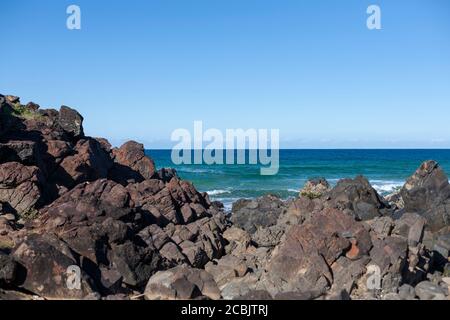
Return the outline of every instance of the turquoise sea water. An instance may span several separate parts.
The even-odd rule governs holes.
[[[147,154],[154,159],[157,168],[168,167],[175,168],[181,177],[192,182],[198,190],[208,192],[213,200],[222,201],[226,207],[230,208],[232,203],[240,198],[251,198],[269,193],[273,193],[285,198],[297,195],[298,191],[309,178],[318,177],[325,177],[333,186],[340,178],[354,177],[361,174],[368,178],[374,188],[382,194],[386,194],[402,186],[405,181],[423,161],[432,159],[438,161],[448,175],[450,172],[450,150],[428,150],[280,150],[280,168],[278,174],[273,176],[260,176],[260,165],[174,165],[171,160],[171,150],[146,150]]]

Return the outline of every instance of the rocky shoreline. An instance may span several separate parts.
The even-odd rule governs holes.
[[[242,199],[233,204],[232,216],[225,215],[222,204],[210,200],[207,194],[198,192],[192,184],[179,178],[173,169],[156,169],[154,162],[144,154],[143,145],[132,141],[113,149],[106,139],[89,137],[84,134],[81,114],[65,105],[58,110],[42,110],[35,102],[22,105],[18,97],[0,95],[0,299],[317,299],[329,299],[448,300],[450,281],[450,186],[446,175],[435,161],[425,161],[408,180],[399,193],[384,198],[378,194],[364,177],[342,180],[332,189],[324,179],[310,180],[295,199],[285,201],[271,195],[251,200]],[[79,267],[81,280],[79,289],[68,286],[70,266]],[[379,287],[368,287],[374,276],[379,278]]]

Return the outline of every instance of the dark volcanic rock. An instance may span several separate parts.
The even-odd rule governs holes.
[[[69,188],[71,188],[77,184],[87,181],[93,181],[99,179],[106,178],[108,174],[108,170],[112,167],[113,163],[110,157],[104,150],[98,141],[94,139],[82,139],[78,141],[73,150],[74,154],[64,158],[60,164],[59,169],[55,172],[54,179],[59,183]],[[62,145],[63,151],[64,153],[64,145]]]
[[[2,284],[7,284],[5,285],[11,284],[15,281],[18,267],[18,265],[11,256],[4,254],[3,255],[0,251],[0,287],[2,287]]]
[[[179,178],[175,170],[163,168],[157,171],[152,160],[146,156],[142,144],[132,141],[113,149],[106,139],[85,137],[82,125],[83,118],[74,110],[64,106],[59,110],[43,110],[33,103],[22,105],[16,96],[0,96],[0,298],[28,299],[35,297],[50,299],[127,299],[134,297],[153,299],[253,299],[347,299],[351,298],[406,299],[442,299],[448,295],[450,242],[448,220],[450,188],[446,176],[435,162],[426,162],[408,181],[392,207],[376,193],[364,177],[341,180],[331,191],[325,179],[310,180],[297,198],[284,201],[272,194],[252,200],[240,200],[234,204],[231,218],[223,214],[223,205],[211,201],[206,193],[199,193],[192,184]],[[368,271],[379,268],[381,284],[377,290],[368,289]],[[80,271],[81,287],[75,290],[69,286],[75,269]]]
[[[40,176],[38,167],[25,166],[17,162],[8,162],[0,165],[0,201],[6,203],[15,210],[18,214],[28,214],[35,206],[39,202],[41,195],[39,183]]]
[[[423,163],[411,177],[407,181],[400,193],[403,199],[405,207],[405,211],[416,212],[420,214],[426,218],[428,226],[433,230],[438,230],[450,224],[450,186],[446,175],[436,161],[428,161]]]
[[[21,287],[35,294],[48,299],[73,298],[80,299],[88,294],[93,292],[89,278],[81,272],[80,276],[81,286],[74,289],[67,285],[70,280],[69,267],[77,266],[77,260],[72,254],[70,249],[67,245],[55,238],[46,236],[31,235],[23,243],[18,246],[13,253],[14,258],[23,266],[23,270],[16,275],[22,280]]]
[[[369,220],[379,216],[385,215],[390,213],[389,206],[377,193],[370,184],[367,179],[361,176],[359,176],[354,179],[341,179],[336,186],[329,192],[328,196],[330,199],[330,205],[335,208],[346,211],[355,216],[359,220]]]
[[[77,111],[66,106],[62,106],[60,109],[58,122],[62,129],[68,133],[75,138],[83,137],[84,135],[82,124],[83,122],[83,118]]]
[[[267,227],[275,225],[279,216],[281,215],[286,208],[284,202],[276,196],[268,195],[253,200],[241,199],[234,203],[233,203],[231,219],[234,224],[251,233],[255,233],[258,227]]]
[[[333,284],[333,276],[331,272],[331,265],[341,256],[346,254],[352,246],[352,239],[358,248],[358,254],[353,259],[367,255],[372,245],[369,234],[362,224],[354,221],[352,217],[338,210],[328,209],[314,216],[307,222],[300,226],[292,226],[286,235],[286,239],[275,250],[268,266],[268,278],[271,283],[274,292],[292,292],[307,291],[321,294]]]
[[[115,273],[126,284],[132,287],[144,286],[151,275],[162,267],[163,260],[155,248],[133,235],[147,224],[146,219],[131,206],[129,194],[123,186],[112,181],[104,179],[89,183],[81,184],[58,199],[50,206],[44,210],[44,214],[35,222],[35,229],[45,233],[52,232],[65,241],[75,253],[86,258],[91,262],[82,266],[95,280],[109,283],[109,279],[98,279],[99,267],[103,266],[103,270],[113,270],[108,274]]]
[[[36,143],[32,141],[17,141],[11,140],[6,143],[0,143],[0,160],[2,163],[7,162],[19,162],[28,165],[32,165],[36,163],[38,158],[37,149]]]
[[[112,179],[126,185],[129,182],[140,182],[144,180],[153,178],[155,174],[155,166],[153,161],[148,157],[145,154],[143,145],[134,141],[128,141],[120,147],[112,150],[114,157],[115,164],[110,174]]]

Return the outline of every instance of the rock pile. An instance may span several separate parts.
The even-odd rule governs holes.
[[[60,110],[41,110],[38,104],[22,105],[18,97],[0,95],[0,298],[7,299],[335,299],[449,299],[450,271],[450,188],[447,176],[435,161],[424,162],[401,190],[388,201],[379,195],[364,177],[342,180],[332,189],[324,179],[310,180],[295,199],[284,201],[271,194],[253,200],[241,199],[234,204],[231,217],[225,215],[219,204],[211,202],[207,194],[198,192],[192,184],[179,178],[173,169],[157,169],[151,159],[145,155],[143,145],[132,141],[113,149],[106,139],[85,136],[82,117],[77,111],[63,105]]]
[[[1,213],[0,218],[1,286],[9,290],[36,295],[45,299],[78,298],[124,294],[129,296],[143,292],[151,275],[183,264],[188,268],[202,268],[210,261],[221,257],[224,253],[225,241],[222,236],[227,224],[224,214],[210,202],[207,194],[201,194],[189,183],[178,178],[174,170],[166,169],[156,170],[152,160],[144,154],[143,145],[132,141],[113,149],[105,139],[98,139],[85,136],[82,125],[83,118],[74,110],[64,106],[59,110],[41,110],[34,104],[23,106],[17,97],[0,96],[1,105],[0,168],[0,193]],[[70,266],[78,266],[81,271],[81,290],[70,290],[66,284],[69,275],[66,271]]]

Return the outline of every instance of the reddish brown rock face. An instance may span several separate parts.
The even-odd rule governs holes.
[[[351,246],[350,250],[346,253],[346,257],[350,259],[351,260],[356,260],[359,256],[360,258],[360,252],[359,248],[355,239],[353,239],[349,242],[351,242]]]
[[[341,256],[349,252],[355,260],[358,256],[367,255],[371,245],[370,237],[368,232],[361,223],[354,221],[352,217],[338,210],[332,209],[327,209],[313,216],[308,222],[298,226],[292,226],[286,235],[285,241],[276,249],[268,266],[268,275],[270,280],[279,291],[312,291],[317,293],[324,292],[333,282],[333,277],[330,271],[330,266]],[[351,241],[359,243],[358,252],[352,246]]]
[[[64,158],[60,165],[60,166],[55,175],[56,180],[67,187],[72,187],[77,184],[87,181],[93,181],[99,179],[106,178],[108,174],[108,170],[112,167],[113,163],[109,156],[95,139],[83,139],[78,141],[73,150],[74,154]]]
[[[36,167],[28,167],[16,162],[9,162],[0,165],[0,201],[7,203],[19,214],[25,214],[32,210],[39,201],[41,197],[41,192],[39,186],[39,169]]]
[[[67,284],[69,279],[68,267],[77,266],[76,260],[67,246],[56,238],[49,236],[42,236],[32,235],[17,247],[13,253],[14,259],[20,263],[20,267],[17,272],[17,277],[23,281],[22,287],[42,297],[49,299],[60,299],[63,297],[66,299],[81,299],[88,294],[93,292],[90,279],[86,274],[80,273],[80,287],[73,291]]]
[[[145,155],[144,148],[142,144],[132,141],[128,141],[119,148],[113,149],[114,160],[116,164],[111,175],[116,179],[114,180],[140,182],[146,179],[151,179],[155,174],[155,166],[153,161]]]

